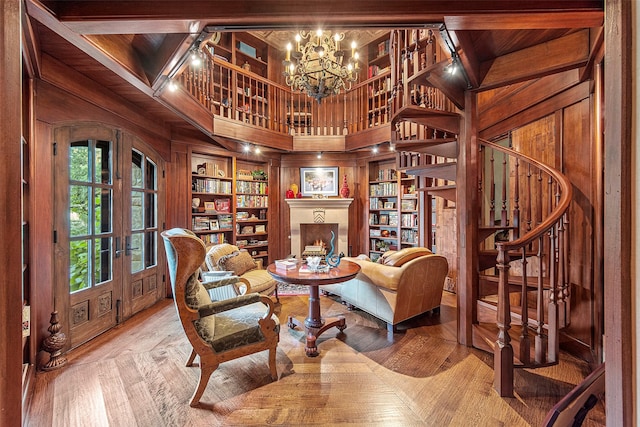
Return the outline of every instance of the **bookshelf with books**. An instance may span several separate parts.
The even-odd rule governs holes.
[[[372,260],[376,260],[385,252],[389,250],[397,250],[404,247],[418,246],[420,242],[419,217],[419,202],[415,188],[416,179],[403,173],[398,173],[395,169],[395,159],[384,159],[369,162],[369,213],[368,222],[369,244],[369,256]]]
[[[191,230],[207,244],[233,243],[233,208],[232,203],[233,195],[232,188],[233,180],[231,176],[232,164],[232,158],[228,157],[195,153],[191,153]]]
[[[367,76],[367,91],[368,99],[367,112],[368,126],[373,127],[388,123],[389,121],[389,105],[391,90],[391,78],[389,49],[390,37],[388,33],[368,44],[367,49],[368,59]]]
[[[251,162],[243,160],[236,160],[235,207],[236,222],[235,239],[237,246],[248,251],[254,259],[262,260],[263,265],[267,265],[269,261],[268,256],[268,237],[269,233],[268,208],[268,177],[265,172],[266,164],[259,162]]]

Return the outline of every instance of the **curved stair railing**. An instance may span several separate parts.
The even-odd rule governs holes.
[[[568,252],[567,215],[572,196],[572,188],[568,178],[558,171],[526,155],[485,140],[479,140],[483,151],[490,150],[492,160],[495,152],[503,153],[503,170],[510,169],[509,191],[512,195],[512,216],[501,213],[501,218],[511,220],[504,229],[510,229],[512,238],[506,241],[496,241],[497,297],[497,325],[498,331],[494,349],[494,386],[500,395],[506,397],[513,396],[514,367],[536,368],[558,363],[560,329],[568,324],[569,319]],[[520,297],[519,336],[514,340],[510,333],[513,326],[512,316],[514,312],[511,301],[514,295]],[[495,206],[495,182],[492,171],[489,183],[491,197],[489,201],[490,206]],[[503,180],[503,206],[506,206],[506,186]],[[515,267],[520,274],[510,274]],[[535,295],[535,301],[530,300],[531,294]],[[518,351],[513,351],[516,343]]]
[[[478,255],[479,274],[475,292],[479,296],[474,316],[474,346],[494,353],[494,386],[501,396],[513,396],[514,368],[519,367],[535,368],[558,363],[559,330],[570,323],[568,264],[568,211],[572,195],[570,182],[562,173],[525,154],[479,138],[480,157],[478,183],[479,194]],[[391,142],[396,147],[396,170],[418,177],[426,185],[418,190],[456,202],[456,176],[460,115],[455,106],[436,85],[438,71],[442,71],[449,61],[437,47],[437,36],[431,32],[422,47],[410,43],[413,32],[401,30],[391,32],[392,59],[391,80],[393,94],[390,100],[391,120]],[[414,52],[415,47],[426,53],[424,61]]]

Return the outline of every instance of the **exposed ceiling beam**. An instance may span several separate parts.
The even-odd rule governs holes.
[[[589,59],[590,41],[588,28],[545,43],[501,56],[482,64],[487,70],[486,75],[481,84],[480,90],[485,90],[555,73],[585,65]]]
[[[289,28],[302,25],[342,26],[346,28],[354,28],[359,26],[376,27],[392,27],[442,22],[447,18],[447,26],[451,29],[489,29],[540,28],[567,28],[602,25],[603,20],[603,3],[597,0],[554,1],[550,0],[507,2],[487,0],[451,0],[444,2],[437,0],[424,0],[420,1],[402,0],[391,1],[385,0],[326,0],[322,2],[307,2],[287,0],[243,1],[208,1],[204,0],[188,1],[94,1],[67,0],[47,2],[54,14],[71,29],[84,34],[197,32],[206,23],[218,25],[222,28]]]

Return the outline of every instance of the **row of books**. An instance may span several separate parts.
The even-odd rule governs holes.
[[[231,194],[232,192],[231,181],[224,181],[216,179],[199,178],[194,180],[193,181],[192,188],[193,192],[206,193]]]
[[[240,208],[249,208],[264,207],[264,208],[268,207],[268,196],[250,195],[236,195],[236,206]]]
[[[415,230],[402,230],[401,233],[401,242],[406,243],[418,244],[418,232]]]
[[[199,237],[202,239],[205,244],[219,244],[227,242],[225,238],[225,234],[223,233],[213,233],[209,234],[206,234]]]
[[[402,214],[401,217],[401,226],[404,227],[417,227],[418,225],[418,215],[416,214]]]
[[[376,180],[381,181],[383,181],[396,180],[398,176],[396,170],[391,168],[385,168],[387,169],[382,169],[378,170]]]
[[[370,196],[374,197],[389,196],[395,196],[397,193],[397,183],[389,182],[391,183],[386,183],[370,184]]]
[[[377,48],[378,48],[377,52],[377,56],[379,57],[385,55],[389,53],[390,41],[389,39],[382,41],[378,43]]]
[[[268,187],[266,182],[255,182],[241,181],[237,181],[236,186],[236,193],[251,193],[255,194],[268,195]]]

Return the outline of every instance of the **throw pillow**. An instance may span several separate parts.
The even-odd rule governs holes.
[[[385,257],[384,265],[399,267],[408,262],[416,258],[423,256],[428,255],[432,253],[431,251],[425,248],[419,247],[413,248],[406,248],[399,251],[395,252],[389,256]]]
[[[240,276],[246,272],[257,268],[255,261],[247,251],[237,251],[224,257],[220,258],[219,262],[219,266],[228,271],[233,271],[235,275]]]
[[[398,251],[392,250],[386,250],[377,260],[377,262],[380,264],[386,264],[386,259],[388,258],[392,255]]]

